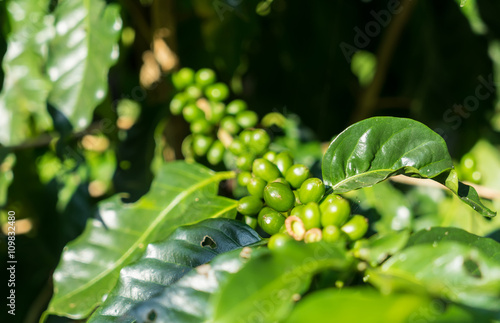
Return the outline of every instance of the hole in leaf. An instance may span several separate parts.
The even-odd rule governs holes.
[[[156,310],[152,310],[148,313],[147,317],[150,322],[152,322],[156,320],[157,315],[155,311]]]
[[[217,244],[216,243],[212,238],[207,235],[208,236],[205,236],[201,243],[201,246],[204,247],[208,247],[212,249],[216,249],[217,248]]]
[[[463,265],[467,273],[472,276],[478,278],[482,278],[482,274],[477,263],[473,260],[469,258],[465,260]]]

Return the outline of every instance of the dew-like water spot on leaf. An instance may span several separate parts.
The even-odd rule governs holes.
[[[201,242],[201,246],[204,247],[208,247],[212,249],[216,249],[217,248],[217,244],[216,243],[210,236],[206,235]]]

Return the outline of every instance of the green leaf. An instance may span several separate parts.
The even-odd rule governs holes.
[[[11,31],[7,38],[7,49],[2,64],[5,75],[2,92],[0,94],[0,143],[6,146],[16,145],[21,143],[30,136],[33,131],[40,132],[52,128],[52,120],[46,108],[46,102],[51,86],[50,82],[43,72],[43,68],[47,54],[47,42],[52,36],[52,24],[50,17],[46,17],[50,0],[11,0],[6,4]],[[32,116],[34,123],[34,130],[30,126],[30,120]]]
[[[500,243],[492,239],[478,236],[461,229],[450,227],[446,228],[442,227],[434,227],[427,230],[422,230],[412,235],[408,241],[406,247],[423,244],[434,244],[446,241],[454,241],[463,245],[479,249],[484,255],[495,261],[500,265]]]
[[[359,258],[367,261],[370,265],[374,267],[381,263],[389,256],[394,254],[404,248],[410,236],[409,231],[402,231],[400,232],[393,232],[381,235],[379,234],[374,235],[367,239],[357,241],[353,249],[355,256]]]
[[[90,318],[89,322],[124,322],[118,318],[123,315],[136,304],[162,292],[165,288],[178,280],[193,268],[206,263],[219,254],[259,242],[261,239],[255,231],[239,221],[224,219],[208,219],[193,225],[178,228],[165,240],[161,242],[150,244],[139,261],[122,269],[120,273],[120,280],[98,311]]]
[[[466,203],[485,216],[494,216],[495,212],[491,211],[482,204],[474,188],[459,182],[453,167],[453,163],[443,139],[436,133],[424,125],[411,119],[390,117],[374,117],[357,123],[347,128],[333,140],[323,158],[322,170],[325,183],[331,186],[334,193],[341,193],[373,185],[395,175],[403,174],[409,176],[421,178],[431,178],[446,186]]]
[[[284,322],[288,323],[311,322],[357,322],[372,323],[389,322],[394,323],[401,322],[418,322],[424,319],[426,314],[428,315],[432,305],[431,300],[425,296],[408,294],[400,294],[388,296],[384,296],[372,289],[366,288],[347,288],[345,289],[328,289],[315,292],[305,297],[303,301],[299,302],[297,306],[288,318]]]
[[[109,68],[118,58],[118,46],[117,41],[120,34],[122,23],[119,13],[119,5],[106,5],[106,1],[98,0],[75,0],[73,1],[60,1],[54,12],[56,34],[50,45],[47,66],[47,72],[54,85],[49,97],[49,102],[66,116],[73,126],[74,130],[80,130],[88,126],[92,118],[93,111],[106,95],[107,91],[107,76]]]
[[[352,262],[343,249],[334,245],[322,242],[311,244],[296,243],[292,242],[270,254],[252,258],[240,271],[231,277],[214,298],[213,322],[226,322],[249,321],[258,316],[261,322],[271,322],[278,321],[285,317],[293,307],[295,298],[307,290],[312,275],[326,269],[331,269],[341,271],[348,269]]]
[[[206,322],[212,311],[211,301],[215,292],[235,273],[239,271],[246,262],[252,257],[258,257],[263,254],[268,255],[269,249],[249,249],[252,250],[248,255],[240,250],[233,250],[217,256],[208,264],[203,265],[188,273],[175,283],[169,286],[159,295],[141,303],[133,307],[123,318],[124,322],[134,322],[135,319],[139,322],[149,322],[153,318],[158,322],[180,323],[189,322]]]
[[[54,274],[54,295],[44,316],[54,314],[78,319],[87,317],[113,287],[118,279],[119,273],[122,268],[139,257],[149,243],[163,239],[179,226],[193,223],[207,218],[220,217],[235,217],[237,201],[217,196],[218,183],[222,180],[234,177],[234,172],[216,173],[200,165],[181,162],[173,162],[165,165],[160,170],[149,192],[134,204],[127,205],[121,202],[119,197],[115,196],[99,204],[99,213],[102,221],[95,219],[89,220],[83,234],[65,247],[59,264]]]
[[[405,249],[392,257],[379,268],[367,271],[368,281],[376,286],[384,293],[406,290],[414,293],[423,292],[474,308],[489,311],[498,318],[500,318],[500,261],[491,258],[479,249],[453,241],[442,241],[431,244],[418,244]],[[500,252],[500,244],[496,245],[496,253]]]
[[[155,316],[158,322],[248,322],[256,319],[260,322],[272,322],[284,319],[294,305],[294,299],[306,290],[313,274],[325,269],[347,270],[352,264],[351,258],[338,246],[321,242],[310,244],[297,243],[293,241],[281,248],[272,252],[268,249],[260,249],[249,252],[233,251],[216,257],[209,265],[205,265],[187,274],[175,284],[170,286],[160,295],[135,307],[130,313],[139,322],[147,321],[148,317]]]

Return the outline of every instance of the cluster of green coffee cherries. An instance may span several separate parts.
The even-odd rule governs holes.
[[[363,237],[368,228],[367,219],[360,215],[351,215],[349,202],[340,196],[333,194],[325,195],[325,185],[321,179],[312,177],[309,168],[302,164],[297,164],[288,152],[276,152],[269,150],[271,138],[265,129],[256,128],[259,121],[257,114],[247,108],[247,104],[241,100],[233,100],[226,105],[222,102],[229,97],[229,90],[226,84],[217,81],[213,70],[204,68],[197,71],[187,68],[183,68],[172,76],[172,83],[179,92],[171,99],[170,108],[173,115],[182,115],[190,125],[191,135],[185,138],[182,149],[186,158],[205,158],[211,165],[217,165],[224,159],[226,166],[238,170],[237,183],[246,188],[249,194],[239,200],[237,209],[246,223],[255,229],[257,225],[270,236],[269,247],[275,248],[292,239],[308,243],[323,240],[332,242],[341,241],[355,241]],[[224,156],[230,156],[228,163]]]
[[[216,76],[213,70],[206,68],[195,71],[189,68],[183,68],[176,73],[172,75],[172,83],[179,92],[172,98],[170,105],[170,110],[173,115],[182,115],[190,125],[191,135],[185,138],[181,148],[186,158],[198,158],[205,157],[211,165],[218,165],[223,159],[224,153],[232,138],[243,130],[255,127],[258,122],[258,117],[255,112],[247,109],[247,104],[242,100],[237,99],[230,102],[226,106],[223,101],[229,97],[229,90],[226,84],[216,81]],[[264,130],[260,129],[252,136],[257,137],[264,134]],[[251,130],[244,130],[247,136]]]
[[[249,195],[240,199],[237,209],[244,217],[246,223],[255,228],[257,223],[263,231],[271,235],[268,246],[272,249],[280,246],[292,239],[309,243],[323,240],[331,242],[344,241],[355,241],[363,237],[368,229],[368,223],[366,218],[360,215],[351,215],[350,205],[347,200],[336,194],[325,194],[325,186],[322,179],[311,177],[309,168],[302,164],[295,164],[290,154],[286,152],[276,153],[269,150],[262,158],[258,158],[253,161],[251,172],[243,171],[238,175],[238,182],[242,185],[246,185]]]

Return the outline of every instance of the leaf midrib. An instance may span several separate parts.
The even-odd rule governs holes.
[[[230,171],[226,172],[220,172],[192,186],[178,195],[172,201],[148,227],[140,237],[114,264],[110,269],[106,269],[94,278],[87,282],[86,284],[82,285],[71,292],[59,298],[57,302],[50,307],[55,311],[56,304],[61,303],[91,286],[115,270],[126,261],[137,248],[139,244],[143,243],[155,228],[157,224],[161,222],[168,213],[183,200],[201,187],[211,184],[211,183],[220,181],[234,177],[234,171]],[[227,212],[227,208],[222,211]]]

